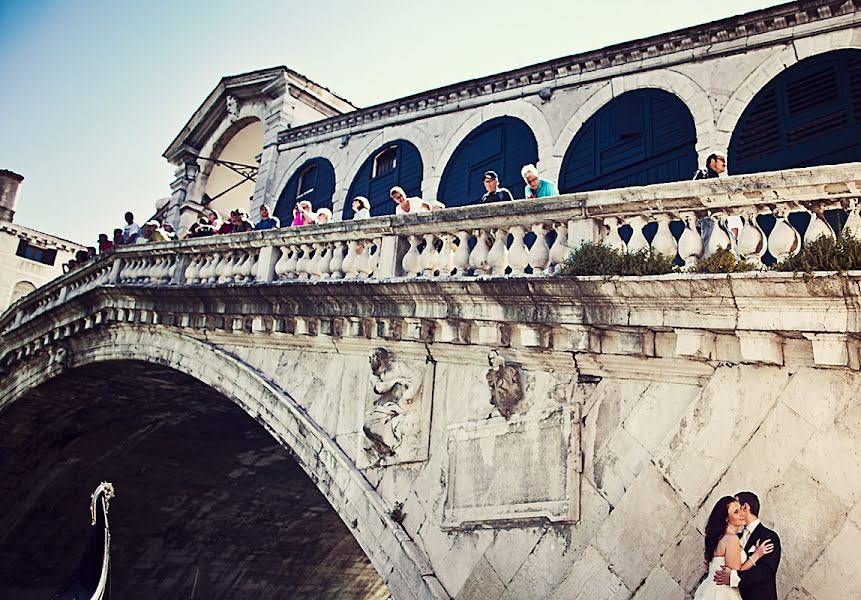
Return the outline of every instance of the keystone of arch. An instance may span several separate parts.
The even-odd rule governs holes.
[[[166,366],[195,378],[228,398],[263,425],[274,437],[288,446],[295,454],[301,467],[317,486],[348,527],[377,571],[397,598],[446,600],[450,598],[435,576],[429,561],[400,525],[391,519],[386,505],[346,455],[288,394],[236,358],[206,343],[171,332],[158,332],[126,325],[116,325],[78,338],[69,338],[75,366],[112,361],[142,361]],[[18,367],[26,376],[8,376],[1,387],[5,405],[11,404],[31,389],[62,373],[62,368],[56,366],[45,369],[37,356],[38,368]],[[349,527],[351,518],[359,522],[357,527]],[[12,389],[4,389],[12,381]]]

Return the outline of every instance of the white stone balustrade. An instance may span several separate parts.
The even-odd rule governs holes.
[[[370,280],[388,278],[539,277],[554,274],[575,247],[587,240],[627,252],[652,251],[672,257],[687,268],[725,246],[758,267],[766,260],[785,260],[816,239],[841,233],[861,238],[861,217],[857,198],[861,197],[861,162],[831,167],[819,167],[695,182],[682,182],[627,189],[577,193],[552,198],[475,206],[425,213],[266,231],[120,248],[91,265],[60,277],[19,303],[20,320],[27,320],[71,298],[103,285],[207,285],[220,286],[338,280]],[[770,214],[771,226],[761,216]],[[834,226],[843,223],[841,232]]]

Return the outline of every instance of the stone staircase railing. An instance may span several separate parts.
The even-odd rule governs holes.
[[[0,319],[0,330],[8,331],[71,299],[101,286],[229,286],[336,280],[375,280],[399,278],[540,277],[553,273],[573,249],[585,241],[601,242],[629,253],[650,247],[688,266],[722,247],[732,246],[743,259],[760,264],[766,252],[778,260],[790,256],[818,237],[837,233],[825,220],[824,212],[839,209],[845,217],[844,230],[851,235],[860,235],[861,162],[701,181],[573,194],[552,198],[449,209],[427,213],[344,222],[122,248],[43,287],[16,303]],[[711,236],[705,243],[696,223],[705,218],[715,222]],[[787,219],[791,213],[807,213],[810,222],[799,230]],[[757,224],[757,215],[773,214],[774,224],[767,233]]]

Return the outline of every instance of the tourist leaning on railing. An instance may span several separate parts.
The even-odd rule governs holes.
[[[405,191],[400,186],[396,186],[390,189],[390,198],[397,204],[396,209],[396,214],[403,214],[430,211],[445,208],[444,204],[438,201],[432,200],[427,200],[417,197],[407,197]]]
[[[352,202],[352,208],[354,212],[353,220],[362,220],[370,218],[370,202],[365,196],[356,196]]]
[[[536,166],[528,164],[521,169],[521,175],[526,183],[524,195],[527,199],[555,196],[559,196],[559,191],[554,183],[548,180],[540,179]]]
[[[275,228],[280,228],[280,220],[276,217],[270,215],[270,210],[269,205],[265,204],[259,208],[260,215],[260,219],[254,227],[255,230],[265,230]]]

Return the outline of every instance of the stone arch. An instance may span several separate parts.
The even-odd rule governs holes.
[[[837,50],[848,49],[861,49],[861,45],[852,42],[852,30],[846,30],[815,37],[796,40],[779,52],[769,54],[744,80],[726,102],[717,119],[715,130],[714,149],[728,149],[732,135],[742,114],[753,99],[765,86],[783,71],[804,59]],[[732,175],[732,165],[728,165],[728,172]]]
[[[370,561],[395,596],[401,598],[446,598],[435,576],[429,573],[429,563],[399,524],[389,516],[387,506],[345,454],[288,394],[231,355],[191,338],[172,332],[157,331],[121,324],[63,340],[64,360],[53,360],[58,351],[48,350],[47,368],[19,368],[2,382],[3,402],[0,408],[9,406],[31,389],[61,374],[66,368],[110,361],[141,361],[165,366],[192,377],[228,398],[261,424],[277,440],[292,450],[298,463],[345,522]],[[45,358],[37,354],[29,360],[44,365]],[[352,523],[346,521],[345,514],[355,517]]]
[[[336,173],[336,194],[333,200],[333,213],[339,221],[347,201],[346,197],[353,182],[358,173],[371,153],[388,142],[402,140],[412,143],[418,151],[422,161],[422,197],[428,199],[435,199],[436,188],[431,189],[428,182],[432,179],[436,152],[432,140],[429,135],[413,123],[409,129],[397,126],[383,129],[368,137],[341,177]]]
[[[475,109],[468,114],[454,133],[447,139],[446,144],[434,163],[440,169],[435,169],[432,185],[434,200],[437,195],[442,173],[455,152],[463,141],[478,127],[483,123],[493,118],[509,116],[517,118],[524,122],[531,130],[537,143],[539,160],[537,166],[540,171],[558,171],[558,167],[555,163],[555,157],[551,154],[553,146],[549,123],[540,109],[524,100],[512,100],[512,101],[490,104]]]
[[[344,162],[343,152],[328,144],[321,144],[309,149],[301,148],[299,152],[288,155],[289,151],[279,154],[279,173],[275,193],[268,201],[270,205],[274,207],[294,173],[306,162],[312,159],[321,158],[329,161],[335,173],[335,190],[332,197],[333,211],[333,216],[338,220],[337,206],[343,206],[343,197],[346,192],[340,189],[340,173],[343,172]],[[283,170],[280,165],[282,156],[285,160]]]
[[[29,281],[21,280],[14,284],[8,304],[11,305],[28,294],[36,290],[36,285]]]
[[[686,105],[693,116],[697,139],[696,146],[697,154],[702,158],[709,153],[715,144],[715,115],[714,108],[705,90],[696,82],[688,76],[673,70],[667,69],[648,73],[635,73],[615,78],[598,88],[572,115],[557,138],[553,148],[553,157],[558,161],[556,170],[553,174],[557,181],[562,160],[569,146],[584,123],[609,102],[627,92],[642,89],[657,89],[665,91],[676,96]]]

